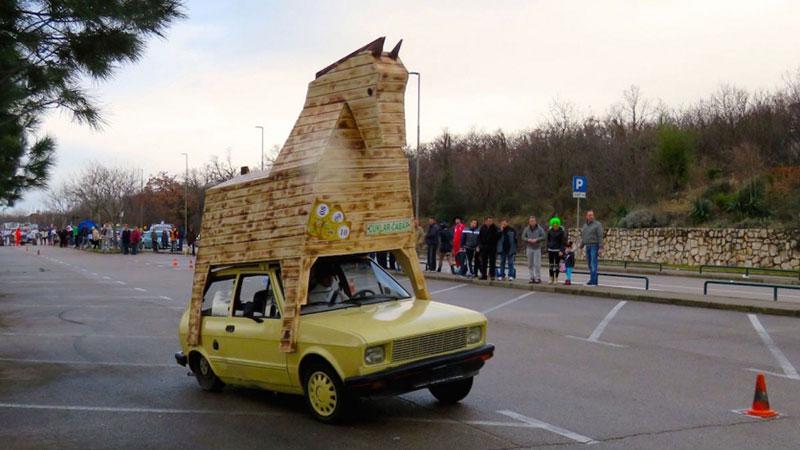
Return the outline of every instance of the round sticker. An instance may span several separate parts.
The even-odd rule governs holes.
[[[333,222],[338,223],[342,222],[344,219],[344,213],[341,211],[335,211],[332,216],[332,218]]]
[[[346,239],[349,237],[350,231],[349,227],[347,225],[343,225],[338,228],[338,235],[340,239]]]
[[[329,209],[328,205],[324,203],[321,203],[317,206],[316,211],[316,215],[321,218],[323,218],[328,215],[329,211]]]

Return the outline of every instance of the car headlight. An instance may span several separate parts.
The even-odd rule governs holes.
[[[482,337],[482,326],[475,326],[467,329],[466,338],[468,345],[475,344],[480,342]]]
[[[375,364],[382,363],[385,359],[385,349],[383,345],[378,346],[368,347],[365,352],[364,360],[366,364]]]

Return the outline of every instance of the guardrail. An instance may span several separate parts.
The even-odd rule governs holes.
[[[749,276],[751,272],[783,273],[787,273],[798,274],[798,279],[800,279],[800,271],[796,270],[751,267],[732,266],[720,265],[700,265],[699,268],[699,273],[703,273],[704,269],[722,269],[744,271],[744,276]]]
[[[597,264],[621,264],[624,268],[628,268],[628,266],[639,266],[658,267],[659,272],[663,271],[663,264],[658,262],[644,261],[617,260],[608,259],[599,259]]]
[[[773,300],[778,301],[778,289],[800,290],[800,286],[786,285],[779,285],[760,283],[748,282],[728,281],[708,280],[704,282],[703,295],[708,295],[708,288],[709,284],[723,285],[728,286],[732,285],[737,286],[760,287],[773,289]]]
[[[636,279],[640,279],[645,281],[645,290],[649,290],[649,278],[645,276],[610,273],[597,272],[598,280],[600,276],[612,277],[625,278]],[[573,271],[573,275],[574,274],[590,275],[590,272],[580,271]]]

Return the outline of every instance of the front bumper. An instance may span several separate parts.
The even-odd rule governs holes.
[[[494,345],[486,343],[483,347],[462,352],[433,358],[415,362],[395,368],[368,375],[348,378],[344,380],[345,387],[351,392],[359,396],[371,396],[394,395],[425,388],[435,384],[450,382],[475,376],[483,366],[486,360],[493,356]]]

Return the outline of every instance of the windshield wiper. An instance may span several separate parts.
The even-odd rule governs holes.
[[[353,297],[349,298],[346,302],[352,301],[360,305],[373,300],[398,300],[404,298],[409,298],[407,297],[403,297],[395,295],[386,295],[380,294],[382,295],[376,295]]]

